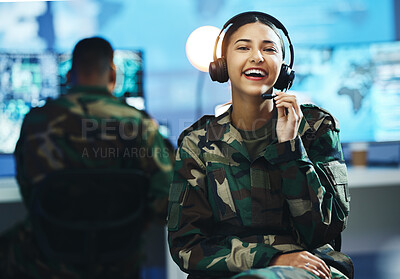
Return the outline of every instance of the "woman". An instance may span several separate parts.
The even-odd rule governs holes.
[[[349,210],[349,198],[347,194],[347,175],[338,134],[339,130],[337,121],[327,112],[313,105],[300,106],[295,96],[288,93],[276,92],[273,100],[260,97],[273,95],[281,71],[291,71],[284,63],[284,50],[283,41],[276,27],[286,31],[281,23],[269,15],[257,12],[247,12],[236,16],[227,22],[226,26],[230,25],[222,41],[222,57],[210,64],[210,74],[214,80],[214,66],[223,67],[222,74],[226,73],[231,82],[232,106],[228,111],[217,117],[204,117],[182,133],[178,143],[174,179],[171,187],[168,224],[170,249],[174,261],[192,278],[292,278],[351,278],[351,260],[327,245],[337,237],[345,227]],[[223,83],[224,78],[216,77]],[[286,87],[290,87],[290,79]]]

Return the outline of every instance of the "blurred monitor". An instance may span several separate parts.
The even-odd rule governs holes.
[[[141,51],[125,50],[114,50],[114,63],[116,67],[117,74],[116,79],[116,84],[113,95],[122,100],[129,99],[131,100],[135,98],[143,99],[143,66],[142,53]],[[72,64],[72,54],[69,53],[59,54],[59,69],[61,93],[64,93],[67,89],[67,73],[70,69]]]
[[[296,48],[295,66],[296,76],[293,86],[290,91],[294,92],[302,100],[313,103],[331,112],[340,121],[341,138],[342,142],[381,142],[400,141],[400,42],[339,45],[332,48],[304,48],[300,47]]]
[[[21,125],[25,115],[32,107],[43,106],[48,98],[55,98],[67,91],[66,80],[66,75],[70,68],[72,63],[71,54],[58,54],[50,52],[46,53],[0,53],[0,154],[8,154],[13,153],[17,141],[19,137]],[[125,50],[115,50],[114,61],[117,71],[116,87],[113,93],[116,97],[139,109],[145,109],[145,104],[143,90],[143,64],[141,51]]]
[[[20,128],[24,117],[31,107],[42,106],[47,98],[56,98],[59,94],[58,69],[58,64],[57,55],[53,53],[40,53],[36,54],[18,53],[0,53],[0,153],[13,153],[16,142],[19,138]]]

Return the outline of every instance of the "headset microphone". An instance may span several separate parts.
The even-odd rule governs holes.
[[[233,17],[225,23],[218,36],[215,43],[213,55],[213,62],[210,63],[209,68],[209,72],[210,76],[213,81],[217,81],[221,83],[226,82],[229,80],[227,65],[225,57],[217,58],[217,47],[220,37],[222,33],[229,25],[233,25],[238,21],[244,17],[249,16],[256,16],[266,19],[273,24],[276,28],[281,30],[287,38],[289,45],[288,47],[290,52],[290,60],[289,65],[283,63],[277,80],[275,84],[274,83],[274,88],[282,91],[290,89],[293,83],[295,76],[295,72],[292,68],[294,61],[294,49],[289,36],[287,30],[284,26],[279,20],[272,16],[266,13],[258,12],[252,11],[254,12],[245,12],[237,15]],[[267,93],[264,93],[260,95],[264,99],[271,99],[276,95]]]

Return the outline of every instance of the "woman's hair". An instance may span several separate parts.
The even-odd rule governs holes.
[[[262,14],[258,13],[257,14],[247,13],[240,17],[235,20],[227,30],[223,38],[222,45],[222,57],[226,57],[226,53],[230,38],[241,26],[251,23],[259,22],[264,24],[271,28],[277,35],[279,38],[282,50],[282,55],[284,60],[285,56],[285,48],[283,40],[281,35],[278,29],[265,15],[265,18]]]

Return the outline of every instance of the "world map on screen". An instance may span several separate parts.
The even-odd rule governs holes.
[[[297,48],[295,64],[296,77],[292,90],[298,94],[307,96],[307,100],[328,110],[340,121],[341,136],[342,142],[373,141],[395,141],[400,139],[400,42],[385,43],[354,45],[345,45],[332,48]]]

